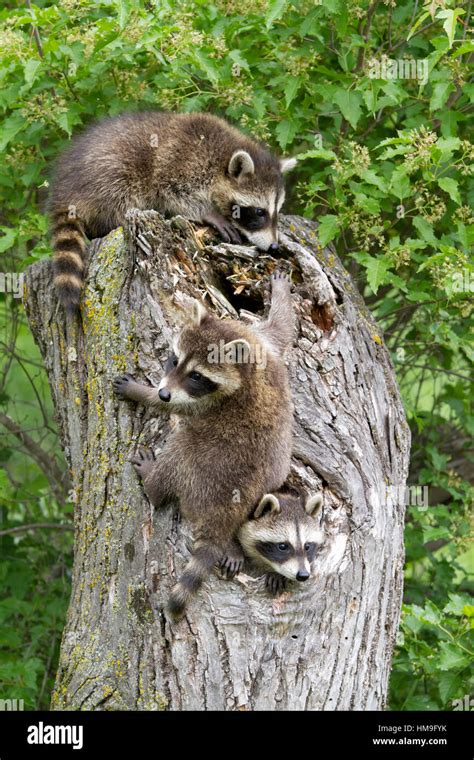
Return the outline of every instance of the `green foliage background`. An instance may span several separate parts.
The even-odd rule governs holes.
[[[389,0],[370,2],[356,0],[246,1],[144,2],[140,0],[39,0],[35,4],[5,3],[0,13],[1,194],[0,237],[1,271],[18,271],[50,253],[43,210],[51,163],[74,131],[96,118],[130,109],[208,110],[226,117],[282,152],[300,157],[286,210],[319,219],[321,243],[333,241],[376,317],[393,358],[413,435],[412,485],[428,486],[429,508],[407,507],[405,599],[399,643],[394,657],[390,704],[392,709],[452,709],[452,701],[472,692],[472,604],[468,584],[473,552],[468,543],[473,422],[470,415],[474,273],[472,251],[473,147],[467,138],[473,91],[469,65],[474,47],[468,36],[471,2]],[[27,707],[47,707],[69,593],[72,535],[69,530],[41,529],[0,536],[0,698],[24,698]],[[9,296],[0,296],[3,368],[0,378],[0,410],[21,425],[59,467],[63,467],[41,360],[27,329],[21,305]],[[0,531],[31,522],[70,525],[72,506],[50,468],[38,464],[26,445],[0,425],[1,494]],[[428,70],[427,82],[406,75],[413,60]],[[376,71],[377,64],[389,68],[396,60],[398,78]]]

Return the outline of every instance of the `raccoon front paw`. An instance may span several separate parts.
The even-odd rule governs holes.
[[[242,244],[242,238],[239,232],[231,223],[226,220],[220,225],[219,233],[224,241],[225,242],[237,244]]]
[[[223,556],[219,562],[219,566],[225,578],[230,579],[234,578],[244,567],[244,554],[237,549],[232,549]]]
[[[128,398],[130,389],[132,384],[136,382],[134,377],[130,373],[126,373],[115,377],[112,382],[113,388],[114,393],[124,398]]]
[[[271,274],[270,280],[272,291],[277,287],[284,288],[290,290],[291,288],[291,277],[289,273],[280,270],[276,270]]]
[[[273,596],[278,596],[284,592],[286,586],[284,577],[276,573],[268,573],[265,577],[265,585],[268,592]]]
[[[142,480],[146,478],[149,473],[153,470],[156,459],[154,453],[150,449],[146,449],[141,447],[135,456],[130,460],[136,472]]]
[[[237,229],[232,224],[232,223],[219,214],[215,213],[212,213],[203,219],[204,223],[208,224],[216,230],[224,242],[229,243],[240,244],[242,243],[242,239]]]

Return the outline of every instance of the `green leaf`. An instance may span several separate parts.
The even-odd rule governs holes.
[[[319,158],[325,160],[331,160],[336,158],[336,154],[331,150],[319,149],[313,149],[300,154],[297,154],[296,158],[300,161],[309,158]]]
[[[278,142],[282,149],[285,150],[286,146],[291,143],[297,131],[298,126],[295,122],[291,120],[285,119],[278,124],[275,131],[277,136]]]
[[[369,212],[369,214],[376,214],[380,212],[380,204],[376,198],[370,197],[363,193],[354,192],[354,196],[355,204],[359,207]]]
[[[367,271],[367,282],[373,293],[376,294],[380,285],[384,283],[388,271],[391,265],[389,261],[381,257],[379,258],[367,256],[364,265]]]
[[[367,169],[361,173],[361,179],[368,183],[377,186],[383,193],[387,192],[387,184],[386,180],[378,175],[373,170]]]
[[[410,181],[407,175],[406,168],[402,166],[395,168],[392,174],[390,184],[390,192],[401,200],[408,196],[410,193]]]
[[[321,246],[325,246],[336,237],[340,226],[339,218],[335,215],[328,214],[323,217],[319,223],[317,234]]]
[[[327,10],[331,13],[337,13],[341,12],[341,7],[340,0],[325,0],[320,4],[323,5],[325,10]]]
[[[457,8],[453,9],[438,10],[436,17],[438,19],[445,19],[443,26],[448,38],[450,48],[451,48],[455,37],[456,26],[459,16],[465,13],[465,10],[461,8]]]
[[[427,220],[420,216],[415,216],[412,221],[413,225],[418,231],[423,239],[427,242],[434,247],[436,247],[439,241],[436,238],[433,232],[433,227]]]
[[[232,61],[232,62],[236,64],[241,68],[245,69],[246,71],[250,71],[250,67],[248,62],[239,49],[235,49],[229,52],[229,57]]]
[[[301,83],[300,79],[297,77],[291,77],[288,82],[284,89],[286,106],[288,108],[291,103],[294,99],[299,88]]]
[[[338,90],[334,96],[334,100],[339,107],[341,112],[344,117],[351,125],[355,129],[361,116],[361,105],[362,99],[360,93],[347,90]]]
[[[455,670],[459,670],[469,665],[470,661],[469,656],[464,651],[454,644],[450,643],[442,642],[440,646],[439,669],[443,671]]]
[[[120,29],[124,30],[127,24],[131,11],[130,4],[129,0],[114,0],[118,11],[118,18]]]
[[[24,71],[25,81],[29,86],[35,81],[37,73],[41,66],[41,61],[37,59],[29,59],[24,65]]]
[[[211,81],[215,84],[219,81],[219,72],[215,64],[212,59],[208,58],[200,49],[196,49],[194,53],[197,60],[199,64]]]
[[[466,41],[458,47],[456,49],[454,53],[453,51],[452,57],[456,58],[461,55],[468,53],[474,52],[474,42],[470,41]]]
[[[438,179],[438,184],[442,190],[448,193],[451,198],[457,205],[461,205],[461,199],[457,180],[452,178],[444,177]]]
[[[441,160],[446,160],[451,157],[452,153],[459,148],[461,144],[461,140],[457,137],[453,136],[447,137],[441,137],[437,140],[436,147],[441,150]]]
[[[433,89],[433,93],[430,102],[430,111],[432,112],[442,108],[446,101],[448,97],[449,93],[452,88],[451,82],[439,82],[434,85]]]
[[[448,700],[459,696],[462,689],[462,683],[459,674],[448,671],[439,673],[437,678],[438,682],[438,687],[441,700],[446,709],[449,709]]]
[[[10,229],[3,227],[1,229],[2,235],[0,238],[0,252],[3,252],[11,248],[16,238],[17,234],[16,229]]]
[[[430,15],[429,11],[427,11],[421,14],[421,15],[415,23],[408,35],[407,40],[408,42],[417,30],[428,17]]]
[[[6,147],[20,130],[25,127],[25,119],[17,112],[16,112],[2,123],[0,127],[0,152],[4,150]]]
[[[464,607],[470,603],[470,598],[467,594],[463,594],[449,593],[449,601],[444,608],[443,612],[453,614],[457,616],[462,616],[464,613]]]
[[[274,21],[281,17],[287,5],[288,0],[272,0],[268,3],[269,11],[266,17],[266,29],[269,30],[272,26]]]

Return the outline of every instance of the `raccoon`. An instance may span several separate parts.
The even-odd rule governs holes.
[[[210,114],[194,113],[180,114],[156,112],[125,113],[99,122],[77,136],[59,159],[54,177],[48,206],[54,259],[54,279],[61,300],[67,309],[74,310],[79,306],[85,264],[86,238],[102,237],[124,223],[125,214],[130,208],[153,209],[165,214],[176,215],[214,227],[225,242],[240,243],[242,236],[263,251],[278,249],[277,217],[285,197],[283,174],[296,164],[296,158],[275,158],[266,147],[240,132],[225,121]]]
[[[156,507],[175,498],[179,499],[181,515],[192,525],[195,542],[191,560],[171,593],[167,609],[176,617],[182,614],[186,605],[217,563],[229,578],[242,569],[244,557],[235,536],[264,492],[280,488],[289,473],[292,444],[293,410],[284,355],[293,338],[293,313],[288,276],[276,272],[271,278],[272,298],[267,320],[251,328],[235,320],[220,320],[209,313],[201,303],[195,301],[190,323],[184,326],[177,339],[158,389],[138,383],[129,373],[114,379],[114,390],[121,397],[154,406],[168,407],[181,420],[171,432],[164,449],[156,460],[151,452],[141,450],[131,461],[143,482],[145,492]]]
[[[267,570],[265,581],[267,589],[274,595],[280,594],[285,588],[286,579],[300,581],[307,581],[312,573],[312,566],[317,552],[324,540],[324,536],[320,521],[320,513],[323,502],[322,494],[316,494],[304,500],[301,496],[279,493],[268,493],[263,496],[250,519],[243,524],[238,533],[238,538],[245,554],[259,566]]]

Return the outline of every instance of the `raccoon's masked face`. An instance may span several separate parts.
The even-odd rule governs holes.
[[[221,211],[246,238],[251,243],[263,251],[278,249],[278,214],[285,199],[283,173],[296,166],[296,159],[270,159],[267,164],[260,166],[255,164],[253,158],[245,150],[234,151],[228,166],[228,185],[221,201]]]
[[[322,504],[322,496],[318,494],[307,499],[304,509],[299,499],[289,496],[277,498],[274,494],[266,494],[261,500],[254,513],[253,518],[243,525],[239,534],[239,539],[246,554],[268,569],[291,580],[304,581],[309,579],[312,573],[312,567],[317,551],[324,539],[319,517]]]
[[[171,410],[187,414],[201,414],[238,390],[241,384],[241,370],[235,362],[219,361],[219,351],[223,350],[226,357],[234,350],[249,348],[249,344],[245,340],[235,339],[228,341],[223,340],[224,328],[220,322],[211,317],[202,304],[194,300],[190,323],[181,332],[173,346],[173,351],[165,366],[165,373],[158,387],[160,400],[170,404]],[[217,354],[212,349],[217,345]]]

